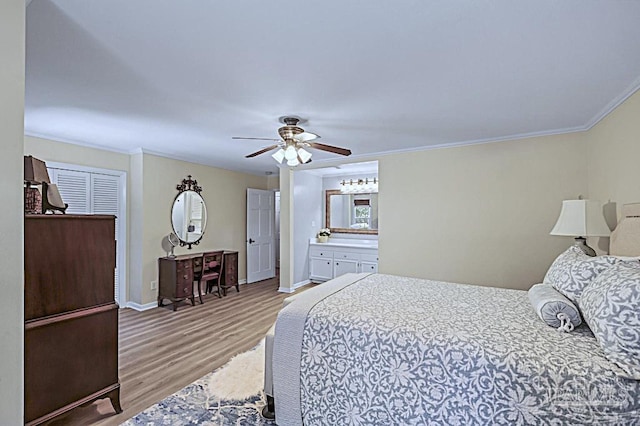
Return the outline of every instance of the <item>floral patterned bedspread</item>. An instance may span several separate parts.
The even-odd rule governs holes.
[[[491,288],[376,274],[347,287],[319,302],[310,311],[305,324],[301,365],[301,393],[303,421],[305,425],[385,425],[592,424],[640,425],[640,382],[617,377],[616,366],[608,361],[588,328],[584,325],[569,333],[558,332],[537,317],[524,291]]]

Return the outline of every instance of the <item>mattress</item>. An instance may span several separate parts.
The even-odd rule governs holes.
[[[281,312],[276,327],[274,354],[274,391],[277,423],[286,425],[352,424],[356,425],[421,424],[463,425],[510,424],[640,424],[640,382],[619,377],[617,367],[608,361],[589,329],[584,325],[569,333],[562,333],[548,326],[537,317],[524,291],[456,284],[380,274],[343,277],[325,289],[309,290]]]

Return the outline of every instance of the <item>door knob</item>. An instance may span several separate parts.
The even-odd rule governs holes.
[[[249,244],[251,244],[256,241],[250,238],[249,240]]]

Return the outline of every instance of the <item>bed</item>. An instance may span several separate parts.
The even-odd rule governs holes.
[[[268,354],[265,384],[273,385],[267,392],[275,398],[276,422],[280,425],[382,425],[437,424],[447,425],[526,424],[640,424],[640,380],[634,379],[609,358],[586,323],[569,333],[559,332],[542,321],[533,308],[526,291],[492,288],[380,274],[347,274],[300,294],[279,313]],[[638,238],[622,238],[619,234],[612,236],[612,252],[616,251],[613,241],[632,241],[619,250],[626,256],[640,254],[628,245],[637,245]]]

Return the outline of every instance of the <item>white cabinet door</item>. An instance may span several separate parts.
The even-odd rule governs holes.
[[[335,260],[334,263],[333,277],[335,278],[347,273],[358,273],[358,260]]]
[[[361,261],[361,268],[360,272],[377,273],[378,268],[378,264],[375,262],[367,262],[363,261],[362,263]]]
[[[333,278],[333,272],[332,263],[331,259],[321,258],[310,258],[310,278],[313,280],[329,280]]]

